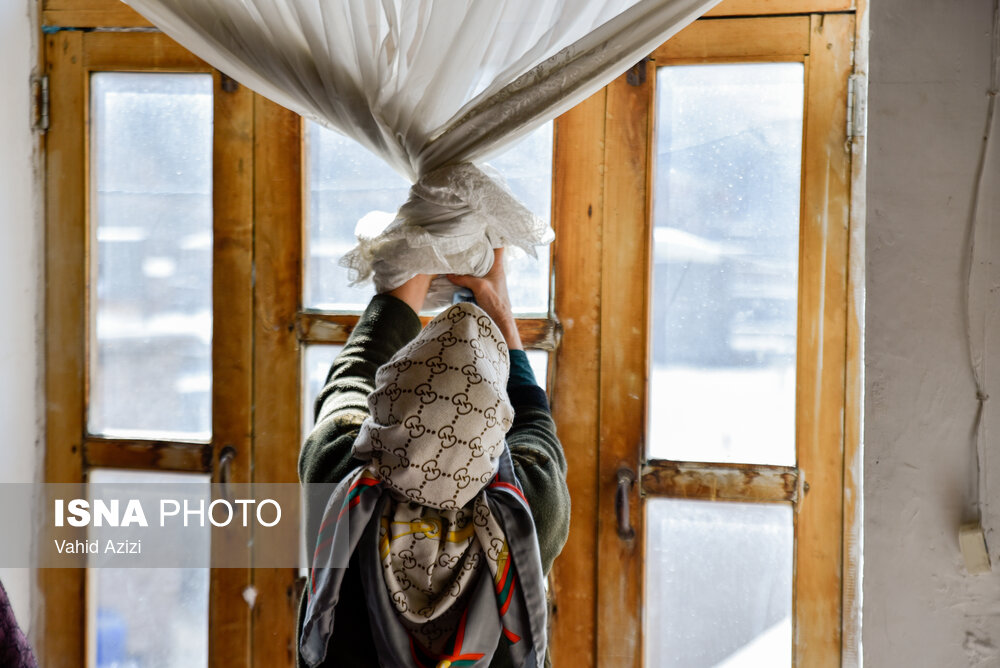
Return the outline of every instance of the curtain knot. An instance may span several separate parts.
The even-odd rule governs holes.
[[[470,162],[460,162],[443,166],[422,175],[410,190],[408,199],[394,215],[383,212],[373,212],[362,218],[356,230],[358,245],[339,262],[350,270],[353,285],[373,279],[377,293],[400,286],[416,274],[460,274],[485,275],[493,265],[493,249],[515,245],[535,257],[534,246],[552,241],[552,232],[547,222],[535,215],[515,198],[498,172],[489,167],[479,167]],[[449,304],[456,287],[445,279],[440,279],[433,285],[424,308],[436,308]]]

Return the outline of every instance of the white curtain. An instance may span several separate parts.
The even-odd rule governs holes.
[[[231,77],[289,109],[357,140],[414,183],[409,199],[394,218],[359,226],[359,245],[343,260],[361,281],[373,274],[377,291],[395,287],[417,273],[486,273],[492,264],[492,247],[515,245],[529,251],[550,239],[548,227],[511,196],[499,175],[474,165],[599,90],[719,0],[126,0],[134,8],[179,43]]]

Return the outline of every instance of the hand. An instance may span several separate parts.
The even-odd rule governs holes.
[[[489,272],[483,277],[450,274],[446,277],[456,285],[470,289],[473,293],[477,303],[497,324],[510,350],[523,350],[522,344],[510,303],[503,263],[504,248],[494,249],[494,263]]]
[[[386,293],[407,303],[415,313],[419,314],[427,295],[431,281],[434,276],[427,274],[418,274],[400,286]]]

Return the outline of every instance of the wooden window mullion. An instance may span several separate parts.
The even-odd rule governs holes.
[[[803,153],[803,188],[800,242],[800,321],[798,337],[797,456],[804,494],[796,508],[796,564],[794,582],[795,666],[840,666],[843,559],[844,442],[848,231],[850,192],[850,157],[846,135],[847,83],[852,61],[853,15],[817,15],[811,19]]]
[[[600,376],[600,422],[598,476],[598,527],[597,666],[640,667],[642,662],[642,584],[644,542],[643,509],[640,503],[639,485],[632,484],[628,492],[631,526],[635,534],[630,540],[619,536],[616,503],[619,470],[626,469],[637,477],[646,429],[646,384],[648,360],[648,327],[651,238],[650,193],[651,131],[655,76],[647,76],[644,83],[632,86],[623,75],[608,86],[605,139],[604,242],[602,246]]]
[[[254,160],[253,149],[254,93],[243,86],[223,88],[221,74],[214,74],[213,165],[213,328],[212,363],[213,482],[222,482],[223,469],[220,465],[224,449],[231,448],[234,454],[226,472],[228,483],[251,483],[252,458],[253,272],[253,214]],[[252,662],[250,655],[250,607],[245,604],[244,593],[252,584],[249,569],[251,562],[248,554],[244,567],[211,570],[209,601],[209,668],[249,668]],[[212,556],[244,553],[249,540],[249,528],[242,531],[213,531],[211,548]]]
[[[45,36],[46,71],[50,78],[51,122],[45,141],[47,154],[45,192],[46,219],[45,252],[46,297],[45,302],[45,346],[46,444],[44,470],[46,482],[74,483],[83,480],[83,439],[85,427],[85,361],[87,260],[85,116],[87,107],[87,86],[84,67],[83,33],[61,32]],[[36,635],[39,664],[56,668],[73,668],[84,663],[84,573],[76,569],[38,569],[38,581],[42,596],[42,625]]]
[[[315,311],[304,311],[297,314],[295,321],[299,339],[302,343],[313,344],[331,344],[336,345],[345,343],[360,317],[356,314],[340,314]],[[559,334],[556,320],[548,318],[516,317],[517,327],[525,348],[551,351],[557,347]],[[424,325],[430,320],[431,316],[420,316],[421,321]]]
[[[253,480],[262,483],[298,483],[297,463],[301,436],[300,406],[301,382],[300,348],[295,325],[301,302],[303,237],[302,218],[302,120],[298,115],[258,95],[255,99],[254,281]],[[251,635],[253,663],[258,666],[295,666],[295,634],[298,606],[296,584],[297,568],[256,568],[251,572],[256,593]],[[300,527],[293,508],[284,507],[280,537],[270,530],[267,540],[298,544]],[[268,546],[254,540],[254,557]]]
[[[563,326],[563,335],[554,356],[555,372],[551,392],[552,410],[567,461],[567,482],[572,500],[568,542],[553,567],[551,639],[553,665],[586,667],[597,666],[597,621],[596,607],[599,572],[597,559],[598,541],[598,456],[600,397],[601,292],[605,210],[604,180],[607,89],[603,89],[555,120],[553,224],[556,231],[553,252],[555,314]]]

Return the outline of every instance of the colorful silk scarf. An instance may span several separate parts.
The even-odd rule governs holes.
[[[502,635],[507,640],[515,666],[540,666],[544,660],[546,612],[541,564],[532,515],[514,472],[504,437],[514,417],[505,389],[509,366],[508,351],[492,320],[471,303],[453,305],[429,323],[416,338],[376,372],[376,388],[369,398],[369,414],[354,445],[354,456],[366,462],[340,483],[328,502],[319,533],[300,648],[301,656],[312,666],[323,661],[334,624],[340,588],[351,555],[357,554],[374,640],[383,666],[488,666]]]

